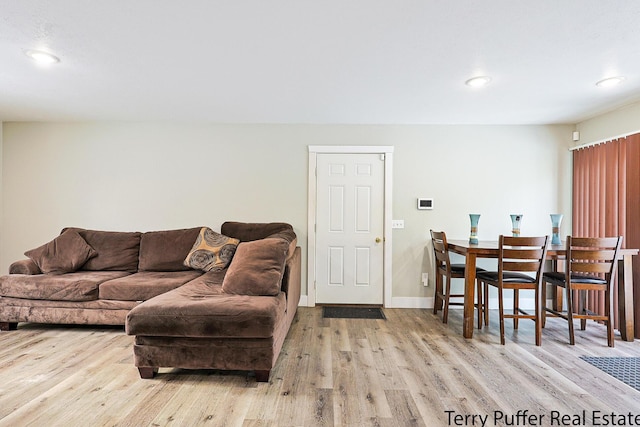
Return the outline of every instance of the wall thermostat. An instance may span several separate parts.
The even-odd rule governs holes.
[[[418,198],[417,201],[417,209],[422,210],[429,210],[433,209],[433,199],[431,198]]]

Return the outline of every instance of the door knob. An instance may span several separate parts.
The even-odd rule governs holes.
[[[375,240],[376,243],[380,243],[381,242],[381,238],[377,237]]]

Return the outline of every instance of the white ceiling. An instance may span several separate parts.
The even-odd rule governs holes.
[[[640,99],[640,1],[634,0],[215,0],[0,0],[0,121],[168,120],[231,123],[476,124],[532,124],[575,123]],[[62,62],[46,68],[35,65],[23,52],[28,49],[43,49],[57,54]],[[479,90],[464,86],[464,81],[477,74],[492,76],[491,85]],[[615,75],[626,76],[624,84],[607,90],[595,86],[596,80]]]

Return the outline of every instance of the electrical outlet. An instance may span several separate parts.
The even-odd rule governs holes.
[[[428,273],[424,272],[426,273],[422,273],[422,278],[423,286],[428,287]]]

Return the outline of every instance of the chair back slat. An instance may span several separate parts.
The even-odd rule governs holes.
[[[515,247],[520,246],[526,247],[537,246],[543,247],[548,240],[547,236],[531,237],[515,236],[504,236],[504,246],[511,246]]]
[[[613,260],[616,254],[614,249],[585,249],[573,247],[572,250],[572,260],[597,260],[602,261],[607,260]]]
[[[503,248],[503,259],[538,259],[542,257],[543,249],[537,245],[531,247],[525,248],[519,248],[513,249]]]
[[[611,272],[612,268],[612,263],[597,263],[575,262],[571,262],[571,273],[599,274],[607,274]]]
[[[520,272],[534,272],[540,269],[541,263],[536,261],[517,261],[519,262],[511,261],[503,261],[503,271]]]
[[[597,275],[604,278],[610,286],[612,282],[619,257],[619,253],[622,243],[622,236],[598,238],[590,237],[579,237],[567,236],[567,260],[565,274],[566,280],[570,280],[571,273],[579,273]]]
[[[499,253],[498,266],[500,278],[506,272],[531,273],[535,273],[536,280],[540,282],[548,245],[548,236],[537,237],[516,237],[499,235]]]
[[[440,261],[441,261],[445,262],[448,257],[447,253],[447,249],[445,245],[442,241],[433,241],[434,249],[436,258]]]
[[[445,232],[439,232],[430,230],[434,252],[435,261],[436,265],[435,264],[436,269],[442,269],[446,271],[450,270],[450,261],[448,247]]]
[[[606,248],[615,248],[617,245],[619,240],[622,240],[618,237],[602,237],[598,238],[594,237],[579,237],[567,236],[571,238],[573,248],[595,248],[599,249]]]

